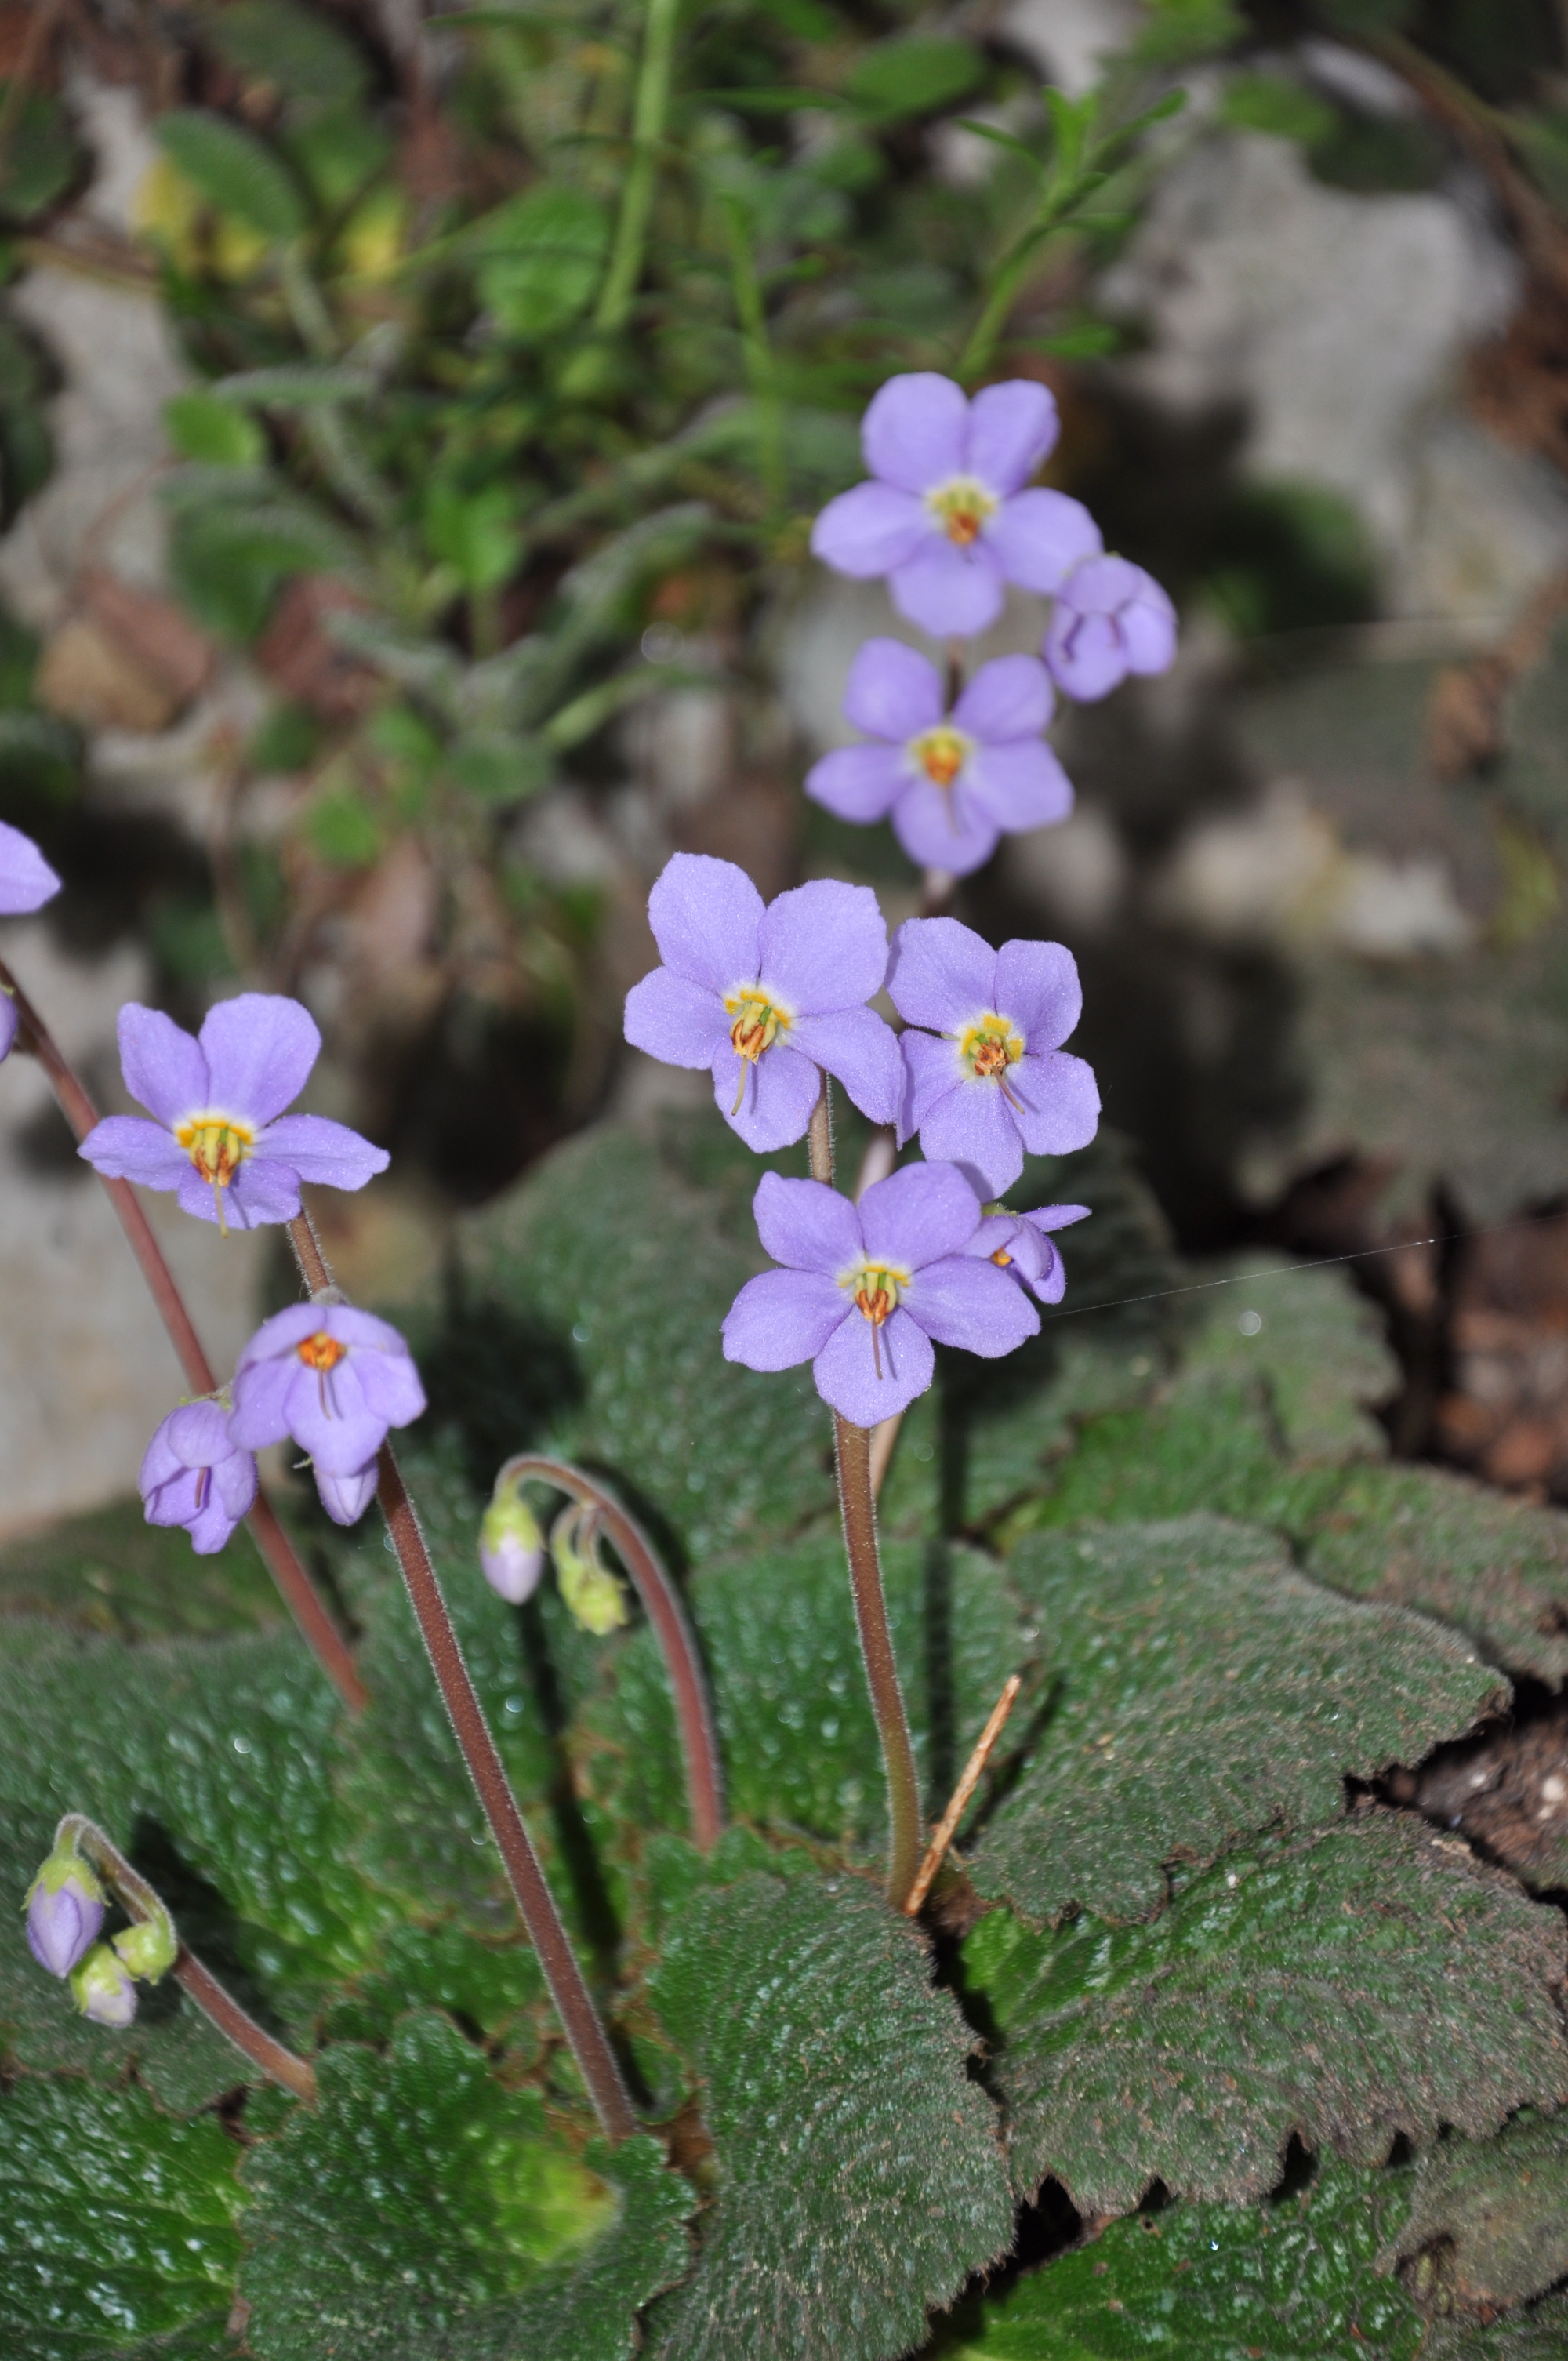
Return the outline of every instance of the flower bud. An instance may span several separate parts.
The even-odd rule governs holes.
[[[377,1493],[378,1464],[374,1457],[349,1475],[333,1475],[315,1463],[313,1471],[319,1497],[329,1516],[341,1526],[349,1527],[358,1522]]]
[[[165,1919],[154,1917],[135,1924],[120,1931],[113,1938],[113,1948],[127,1972],[134,1978],[155,1983],[172,1967],[179,1951],[179,1942],[171,1925]]]
[[[104,1892],[88,1861],[71,1849],[62,1847],[50,1854],[32,1883],[27,1900],[28,1945],[36,1960],[49,1972],[62,1978],[70,1974],[98,1937],[104,1916]]]
[[[137,2013],[137,2001],[135,1987],[126,1968],[107,1944],[97,1944],[71,1975],[71,1988],[80,2011],[92,2021],[118,2030],[129,2026]]]
[[[552,1528],[550,1544],[563,1600],[579,1627],[602,1637],[630,1620],[623,1588],[599,1555],[598,1514],[593,1509],[573,1505],[562,1512]]]
[[[544,1539],[535,1516],[514,1486],[499,1485],[483,1518],[478,1537],[478,1555],[486,1579],[503,1599],[519,1606],[532,1595],[539,1583],[544,1562]]]

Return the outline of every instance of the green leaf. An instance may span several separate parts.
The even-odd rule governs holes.
[[[1008,1570],[1042,1637],[1043,1729],[1018,1779],[987,1828],[971,1870],[981,1892],[1007,1898],[1026,1919],[1055,1922],[1079,1908],[1115,1920],[1154,1916],[1164,1904],[1168,1862],[1208,1863],[1240,1839],[1262,1830],[1324,1828],[1343,1815],[1344,1778],[1372,1779],[1394,1762],[1412,1763],[1507,1703],[1508,1694],[1464,1641],[1401,1609],[1355,1607],[1294,1571],[1277,1541],[1254,1529],[1200,1515],[1173,1523],[1025,1540]]]
[[[249,406],[288,409],[309,408],[370,400],[377,391],[377,379],[365,370],[345,366],[292,364],[234,373],[214,382],[212,392],[230,402]]]
[[[485,1942],[456,1925],[430,1926],[404,1924],[389,1927],[373,1966],[354,1980],[346,1995],[333,2004],[324,2030],[332,2040],[385,2040],[397,2018],[414,2005],[439,2007],[493,2043],[504,2040],[515,2059],[519,2045],[532,2054],[536,2046],[521,2021],[540,2010],[545,1990],[538,1958],[521,1932],[508,1944]]]
[[[1424,2324],[1401,2286],[1376,2269],[1378,2249],[1397,2230],[1409,2202],[1409,2169],[1358,2171],[1330,2164],[1301,2192],[1279,2195],[1256,2207],[1176,2204],[1111,2224],[1098,2238],[1028,2276],[981,2309],[980,2328],[942,2350],[945,2361],[1135,2361],[1154,2348],[1176,2361],[1238,2361],[1248,2353],[1273,2361],[1412,2361]]]
[[[1568,1671],[1568,1515],[1513,1499],[1447,1471],[1405,1467],[1354,1470],[1313,1535],[1305,1563],[1316,1577],[1352,1596],[1415,1607],[1465,1631],[1484,1655],[1508,1670],[1560,1686]]]
[[[586,192],[567,187],[545,187],[509,202],[477,225],[482,245],[477,277],[480,298],[502,335],[526,341],[550,336],[585,312],[598,287],[609,247],[610,225],[607,207]]]
[[[1568,2094],[1568,2045],[1551,1993],[1563,1975],[1568,1945],[1558,1916],[1529,1902],[1512,1880],[1476,1862],[1466,1848],[1395,1815],[1375,1811],[1319,1837],[1258,1845],[1191,1879],[1154,1925],[1114,1931],[1086,1916],[1052,1937],[1032,1935],[1005,1911],[983,1918],[963,1947],[967,1989],[984,1993],[1004,2043],[992,2070],[1009,2115],[1013,2168],[1021,2192],[1055,2173],[1086,2213],[1127,2211],[1157,2176],[1177,2194],[1236,2202],[1262,2194],[1276,2180],[1289,2136],[1365,2165],[1382,2159],[1396,2134],[1425,2141],[1445,2122],[1485,2136],[1521,2103],[1556,2103]]]
[[[104,1636],[132,1641],[250,1630],[280,1623],[285,1614],[277,1589],[247,1532],[241,1530],[221,1553],[197,1558],[183,1530],[148,1526],[139,1497],[16,1537],[0,1547],[0,1616],[48,1617]]]
[[[468,493],[449,481],[435,478],[426,489],[422,514],[425,537],[434,556],[452,566],[466,588],[472,590],[494,589],[507,579],[518,565],[522,541],[516,494],[511,488],[499,482]]]
[[[23,2076],[0,2092],[0,2337],[8,2361],[97,2361],[106,2345],[117,2352],[145,2337],[172,2335],[187,2324],[227,2318],[239,2256],[237,2147],[214,2115],[181,2124],[162,2114],[146,2092],[134,2085],[108,2091],[77,2081],[39,2081]]]
[[[176,395],[163,405],[164,428],[175,451],[183,458],[195,462],[242,467],[258,467],[268,455],[265,438],[254,421],[242,409],[214,392],[203,390]]]
[[[1409,2219],[1390,2241],[1385,2263],[1407,2266],[1406,2280],[1422,2304],[1442,2312],[1458,2310],[1486,2315],[1541,2294],[1568,2275],[1568,2126],[1561,2117],[1544,2118],[1527,2109],[1490,2142],[1449,2136],[1420,2158]]]
[[[679,2223],[692,2203],[690,2190],[663,2169],[655,2144],[640,2138],[614,2156],[598,2142],[584,2157],[547,2119],[538,2092],[507,2091],[444,2017],[422,2012],[401,2020],[384,2056],[346,2044],[321,2053],[319,2103],[295,2109],[281,2135],[251,2149],[244,2165],[246,2254],[240,2290],[251,2307],[247,2341],[260,2361],[383,2361],[416,2354],[423,2361],[546,2349],[553,2360],[630,2353],[636,2308],[685,2268],[686,2246]],[[607,2301],[587,2308],[580,2300],[586,2279]],[[552,2341],[563,2318],[576,2323],[570,2342]],[[584,2309],[599,2310],[589,2334]]]
[[[1568,2296],[1557,2294],[1485,2328],[1464,2320],[1437,2321],[1422,2350],[1424,2361],[1562,2361],[1568,2353]]]
[[[692,2279],[655,2310],[647,2349],[663,2361],[727,2361],[742,2353],[779,2361],[876,2361],[903,2353],[923,2337],[927,2310],[949,2301],[969,2275],[1008,2245],[1013,2213],[990,2103],[965,2070],[971,2040],[948,1994],[932,1990],[924,1946],[910,1927],[854,1880],[752,1876],[729,1889],[699,1894],[682,1913],[650,1993],[666,2031],[691,2056],[700,2079],[703,2119],[714,2144],[717,2191]]]
[[[985,78],[985,59],[969,41],[938,36],[910,36],[875,44],[861,51],[845,83],[846,94],[869,115],[889,121],[938,111],[970,94]]]
[[[1188,1369],[1244,1373],[1263,1383],[1285,1450],[1298,1459],[1327,1463],[1387,1456],[1387,1438],[1366,1407],[1393,1394],[1401,1380],[1398,1366],[1385,1339],[1381,1322],[1340,1270],[1300,1268],[1285,1258],[1248,1256],[1242,1279],[1217,1290],[1204,1303],[1199,1325],[1183,1357]]]
[[[36,91],[25,91],[12,114],[10,82],[0,81],[0,105],[10,116],[4,156],[0,159],[0,221],[27,222],[43,212],[66,192],[76,173],[80,156],[68,119],[57,100]]]
[[[1304,83],[1268,73],[1237,73],[1225,83],[1220,109],[1223,119],[1236,127],[1288,138],[1310,147],[1332,136],[1341,120],[1334,107]]]
[[[307,225],[306,209],[296,181],[284,165],[259,139],[221,115],[203,110],[177,110],[159,118],[156,126],[159,141],[179,170],[211,204],[271,240],[288,240],[300,236]]]
[[[235,4],[205,18],[201,30],[225,60],[247,79],[271,83],[289,97],[324,105],[362,99],[369,82],[368,60],[340,27],[323,13],[288,5],[288,0],[235,0]]]

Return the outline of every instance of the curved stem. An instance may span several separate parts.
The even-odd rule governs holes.
[[[612,333],[622,327],[640,278],[655,189],[659,144],[663,138],[668,110],[679,0],[650,0],[634,109],[631,159],[625,182],[609,264],[596,309],[595,323],[601,331]]]
[[[352,1656],[271,1506],[259,1490],[247,1521],[261,1554],[302,1633],[322,1668],[351,1712],[363,1710],[367,1695]],[[148,1285],[192,1391],[196,1397],[217,1393],[217,1380],[172,1275],[131,1183],[99,1175]],[[0,960],[0,987],[13,995],[20,1022],[20,1041],[37,1057],[79,1144],[99,1122],[98,1111],[31,1002],[4,961]]]
[[[57,1849],[68,1842],[89,1859],[135,1922],[162,1924],[180,1944],[171,1972],[196,2006],[262,2072],[305,2101],[313,2102],[317,2095],[316,2077],[311,2065],[265,2031],[178,1937],[170,1912],[154,1888],[137,1872],[103,1830],[84,1815],[68,1814],[60,1821],[55,1840]]]
[[[524,1454],[508,1459],[497,1477],[497,1488],[535,1478],[598,1510],[602,1530],[616,1549],[641,1600],[661,1647],[674,1699],[685,1770],[694,1840],[702,1852],[710,1850],[723,1830],[722,1779],[709,1697],[695,1640],[677,1591],[639,1525],[602,1483],[569,1464],[545,1455]]]

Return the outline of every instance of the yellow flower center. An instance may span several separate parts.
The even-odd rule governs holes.
[[[786,1034],[793,1021],[791,1012],[772,1001],[766,990],[759,985],[739,986],[725,996],[724,1006],[732,1018],[730,1036],[732,1046],[742,1063],[733,1113],[739,1113],[744,1093],[746,1063],[755,1065],[782,1032]]]
[[[960,546],[970,546],[978,538],[985,521],[999,506],[998,499],[974,478],[955,477],[925,495],[927,505],[941,522],[950,541]]]
[[[1005,1071],[1025,1055],[1025,1040],[1006,1017],[988,1012],[967,1027],[959,1038],[959,1054],[970,1072],[978,1079],[996,1078],[1006,1091]]]
[[[863,1261],[840,1277],[838,1284],[852,1293],[854,1303],[872,1329],[875,1369],[879,1380],[883,1375],[880,1346],[880,1332],[898,1304],[903,1291],[910,1286],[910,1274],[905,1270],[881,1263]]]
[[[219,1188],[228,1185],[241,1162],[253,1153],[256,1136],[253,1126],[240,1120],[215,1114],[201,1114],[188,1118],[175,1129],[175,1137],[203,1178]]]
[[[950,787],[973,750],[973,741],[962,732],[945,723],[934,727],[909,741],[908,752],[937,786],[943,789]]]
[[[331,1372],[346,1355],[348,1347],[323,1331],[317,1331],[301,1343],[296,1348],[298,1356],[305,1366],[323,1376]]]

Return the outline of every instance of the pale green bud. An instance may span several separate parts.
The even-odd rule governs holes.
[[[130,1976],[155,1983],[173,1966],[180,1947],[171,1924],[153,1916],[122,1930],[113,1938],[113,1947]]]
[[[539,1583],[544,1562],[544,1538],[535,1516],[514,1485],[498,1486],[483,1519],[478,1535],[478,1553],[483,1572],[492,1587],[508,1602],[519,1606],[531,1596]]]
[[[79,2009],[88,2019],[115,2029],[125,2029],[135,2018],[137,2004],[135,1986],[125,1966],[106,1943],[94,1946],[70,1976],[70,1986]]]
[[[573,1505],[562,1512],[552,1528],[550,1544],[562,1598],[578,1626],[600,1637],[629,1622],[630,1612],[622,1587],[599,1555],[598,1518],[595,1510]]]

